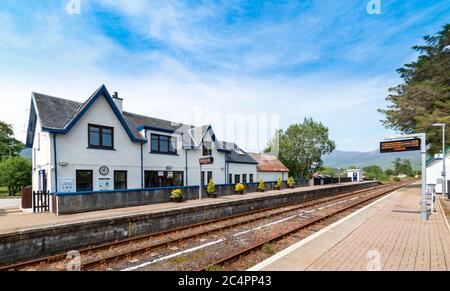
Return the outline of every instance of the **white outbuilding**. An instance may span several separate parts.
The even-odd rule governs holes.
[[[347,171],[347,177],[352,178],[352,181],[355,182],[359,182],[363,181],[363,169],[350,169],[348,170]]]
[[[436,154],[432,159],[428,160],[427,164],[426,175],[427,185],[435,185],[435,189],[436,193],[442,193],[442,178],[443,164],[442,154]],[[446,178],[447,182],[447,186],[450,179],[449,175],[450,173],[450,147],[446,149],[446,170],[447,176]],[[446,191],[448,194],[448,189]]]

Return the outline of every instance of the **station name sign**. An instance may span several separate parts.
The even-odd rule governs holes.
[[[204,157],[200,157],[199,161],[200,165],[204,165],[213,164],[214,162],[214,158],[211,156],[202,156]]]
[[[380,142],[380,153],[404,152],[407,151],[416,151],[421,150],[421,142],[420,138],[414,138],[412,139],[399,140],[391,141]]]

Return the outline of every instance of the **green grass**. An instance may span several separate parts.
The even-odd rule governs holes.
[[[18,193],[14,196],[9,196],[7,187],[5,186],[0,186],[0,199],[13,198],[19,198],[20,196],[20,192]]]
[[[224,271],[224,267],[219,265],[211,265],[213,266],[209,266],[204,270],[207,271]]]
[[[268,243],[264,244],[262,248],[263,252],[264,252],[269,255],[271,255],[275,254],[275,252],[273,248],[273,245],[271,243]]]

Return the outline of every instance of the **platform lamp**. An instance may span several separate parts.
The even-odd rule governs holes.
[[[442,129],[442,159],[443,163],[442,164],[443,166],[441,175],[443,180],[442,181],[442,193],[445,198],[446,190],[446,171],[445,160],[446,156],[445,149],[445,132],[446,124],[444,123],[437,123],[432,125],[435,127],[441,127]],[[450,192],[447,197],[450,199]]]

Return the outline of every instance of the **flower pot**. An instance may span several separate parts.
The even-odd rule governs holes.
[[[215,193],[208,193],[208,198],[217,198],[217,193],[213,192]]]
[[[257,192],[265,192],[265,190],[263,189],[257,189]]]
[[[294,189],[296,187],[294,186],[287,186],[291,189]]]
[[[235,191],[235,194],[244,194],[244,191]]]
[[[183,202],[184,199],[182,197],[180,198],[170,198],[171,202],[175,202],[180,203],[178,202]]]
[[[278,186],[275,186],[275,190],[280,190],[282,189]]]

